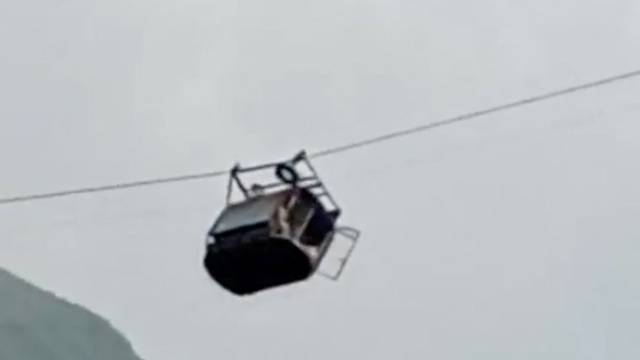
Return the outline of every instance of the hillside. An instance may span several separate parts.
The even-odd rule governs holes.
[[[7,360],[132,360],[139,360],[128,341],[114,329],[106,321],[81,307],[77,306],[58,298],[52,294],[41,290],[5,271],[0,269],[0,360]]]

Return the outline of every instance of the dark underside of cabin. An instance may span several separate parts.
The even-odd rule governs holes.
[[[312,274],[312,265],[307,255],[290,241],[286,239],[269,237],[265,226],[256,225],[252,230],[246,228],[232,233],[217,235],[221,241],[208,245],[204,264],[211,277],[223,287],[236,295],[248,295],[266,289],[307,279]]]

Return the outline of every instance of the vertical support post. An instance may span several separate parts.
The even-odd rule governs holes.
[[[242,192],[246,199],[250,196],[248,191],[242,182],[239,178],[238,173],[240,170],[240,165],[238,162],[231,171],[231,176],[233,180],[237,185]]]
[[[228,206],[231,202],[233,193],[233,175],[230,175],[228,180],[227,191],[226,199],[226,203]]]

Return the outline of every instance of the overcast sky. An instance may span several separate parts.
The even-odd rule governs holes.
[[[631,80],[318,161],[316,165],[345,211],[344,221],[363,230],[362,240],[340,283],[320,279],[247,298],[234,298],[209,280],[202,266],[204,234],[224,203],[225,178],[0,207],[0,264],[20,276],[105,316],[127,336],[141,356],[150,360],[371,358],[376,359],[636,359],[640,357],[639,217],[640,213],[640,79]],[[312,151],[640,68],[640,2],[633,0],[558,0],[473,2],[467,1],[257,1],[184,0],[178,1],[40,1],[0,2],[0,197],[229,168],[235,161],[250,163],[286,157],[303,148]]]

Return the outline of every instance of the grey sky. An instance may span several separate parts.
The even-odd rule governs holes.
[[[470,359],[638,359],[640,344],[635,326],[640,320],[640,287],[633,276],[640,271],[637,218],[640,213],[640,169],[634,155],[639,151],[640,80],[629,81],[317,162],[318,168],[345,209],[345,221],[364,230],[362,241],[341,283],[318,280],[247,299],[234,299],[209,281],[201,265],[204,233],[223,203],[224,179],[0,207],[0,263],[17,274],[88,307],[113,321],[146,359],[242,359],[337,358]],[[636,1],[557,1],[472,3],[459,1],[238,2],[234,1],[6,2],[0,4],[0,161],[5,167],[0,182],[0,195],[22,194],[226,168],[236,161],[253,162],[288,156],[303,147],[314,150],[640,68],[640,4]]]

